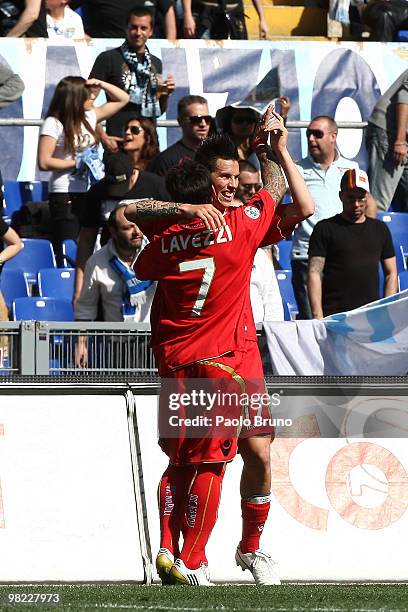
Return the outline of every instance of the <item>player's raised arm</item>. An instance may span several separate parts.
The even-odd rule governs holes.
[[[149,199],[143,200],[122,200],[119,205],[126,205],[125,216],[128,220],[137,223],[147,223],[156,221],[165,218],[172,218],[175,222],[180,221],[185,221],[197,218],[201,219],[207,229],[213,230],[225,225],[225,221],[221,212],[211,204],[201,204],[197,205],[182,203],[167,202]]]
[[[288,133],[281,116],[274,111],[274,107],[270,104],[263,118],[259,129],[254,141],[256,151],[260,164],[264,188],[269,190],[277,205],[287,190],[283,171],[286,177],[290,190],[293,202],[285,207],[282,223],[283,228],[286,218],[291,224],[299,222],[310,216],[314,213],[314,203],[303,179],[289,153],[287,146]],[[270,140],[270,147],[268,143],[268,136]]]

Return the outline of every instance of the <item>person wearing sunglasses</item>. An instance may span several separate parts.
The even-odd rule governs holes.
[[[321,115],[312,119],[306,131],[308,150],[308,155],[298,162],[297,166],[302,175],[315,203],[315,213],[310,217],[302,222],[294,231],[291,255],[292,275],[292,283],[298,308],[298,319],[311,319],[312,315],[307,290],[308,258],[309,241],[314,227],[318,221],[329,218],[342,211],[342,205],[339,196],[341,178],[347,169],[358,169],[358,163],[341,156],[337,147],[338,126],[332,117]],[[376,205],[372,196],[368,193],[367,215],[372,217],[376,216]]]
[[[217,111],[216,116],[216,122],[221,131],[229,135],[233,141],[238,150],[240,159],[246,159],[251,158],[251,162],[254,161],[254,165],[258,166],[257,160],[251,149],[251,140],[255,131],[256,126],[261,116],[256,110],[248,107],[239,107],[227,106]]]
[[[178,103],[177,110],[177,119],[182,131],[182,138],[170,146],[157,156],[149,166],[149,170],[156,173],[161,176],[165,176],[170,169],[178,165],[183,160],[193,160],[196,151],[203,140],[209,135],[213,120],[209,113],[207,100],[203,97],[199,95],[188,95],[181,98]]]

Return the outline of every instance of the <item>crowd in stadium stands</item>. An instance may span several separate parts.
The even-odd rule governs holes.
[[[152,16],[153,27],[150,36],[172,40],[180,38],[229,39],[243,40],[248,39],[243,0],[62,0],[0,0],[0,36],[50,37],[55,43],[57,39],[123,38],[127,32],[127,16],[133,7],[148,10]],[[338,20],[351,25],[345,31],[351,39],[387,42],[403,40],[408,26],[408,9],[406,0],[329,0],[329,15],[339,15]],[[259,22],[259,39],[268,39],[268,25],[264,8],[265,0],[252,0]],[[324,0],[305,0],[305,6],[328,7]]]

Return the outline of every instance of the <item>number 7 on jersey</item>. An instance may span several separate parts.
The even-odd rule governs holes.
[[[203,276],[196,300],[192,309],[192,316],[196,317],[200,316],[215,273],[215,266],[214,257],[199,259],[182,262],[179,265],[180,272],[183,272],[200,269],[204,270]]]

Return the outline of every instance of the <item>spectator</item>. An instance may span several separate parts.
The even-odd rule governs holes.
[[[156,158],[159,153],[158,139],[156,129],[151,119],[134,117],[128,121],[124,129],[124,134],[122,148],[131,157],[134,170],[145,170],[148,165]]]
[[[108,226],[111,237],[107,244],[89,258],[85,268],[84,281],[80,295],[75,305],[75,321],[93,321],[97,318],[99,301],[101,305],[104,321],[115,322],[125,321],[148,322],[150,317],[150,310],[155,290],[155,283],[151,281],[139,281],[133,271],[133,266],[143,246],[143,235],[137,225],[127,220],[123,213],[125,206],[120,206],[112,211],[108,220]],[[76,349],[76,364],[80,367],[87,367],[87,342],[85,337],[80,337]]]
[[[395,255],[391,235],[387,226],[381,221],[366,217],[368,201],[369,184],[366,173],[358,169],[346,170],[341,180],[340,193],[343,209],[341,213],[317,223],[310,238],[309,257],[308,289],[313,318],[321,319],[335,313],[348,311],[379,299],[379,281],[378,266],[381,261],[384,273],[384,296],[395,294],[398,290],[398,281]]]
[[[240,160],[239,167],[240,172],[238,185],[236,193],[236,197],[242,202],[246,202],[258,191],[262,188],[262,184],[259,169],[247,160]]]
[[[368,26],[370,33],[370,41],[390,42],[397,41],[397,31],[408,28],[408,3],[404,0],[370,0],[362,11],[362,20],[365,26]]]
[[[1,273],[1,268],[4,263],[16,255],[24,246],[15,230],[8,226],[0,215],[0,241],[7,245],[0,252],[0,271]],[[0,290],[0,320],[9,320],[7,308]]]
[[[128,17],[126,39],[121,46],[104,52],[97,57],[90,74],[91,78],[104,79],[129,93],[129,102],[124,109],[108,122],[106,126],[106,135],[101,129],[100,136],[105,148],[112,152],[118,151],[117,137],[121,136],[122,127],[128,118],[137,114],[154,120],[166,110],[169,96],[174,91],[175,85],[173,77],[169,74],[164,81],[162,77],[162,62],[156,57],[151,55],[146,45],[147,40],[152,37],[154,25],[152,15],[146,8],[136,8],[131,10]]]
[[[149,166],[149,170],[163,176],[167,173],[169,169],[179,164],[182,159],[193,160],[196,151],[203,140],[208,136],[212,119],[209,113],[207,101],[204,97],[196,95],[187,95],[180,99],[178,103],[178,122],[182,130],[182,138],[158,155]]]
[[[171,40],[176,39],[176,24],[173,0],[72,0],[71,5],[74,9],[80,7],[84,10],[84,14],[85,30],[88,35],[94,38],[123,38],[126,34],[127,21],[126,20],[129,13],[135,7],[148,9],[152,13],[154,22],[158,17],[163,23],[164,37]],[[163,36],[155,36],[161,38]]]
[[[86,198],[86,204],[80,219],[81,229],[79,235],[76,268],[74,302],[78,297],[82,287],[83,273],[86,262],[93,252],[100,227],[104,228],[109,215],[122,199],[130,199],[151,198],[169,200],[163,178],[142,169],[141,161],[148,159],[148,151],[152,149],[152,141],[157,144],[156,133],[151,121],[145,118],[130,120],[125,130],[125,141],[123,146],[126,154],[120,153],[109,154],[106,158],[105,167],[105,178],[93,186],[89,191]],[[131,128],[140,129],[137,133],[132,133]]]
[[[269,247],[266,248],[260,248],[256,251],[252,268],[250,284],[250,295],[251,305],[255,323],[260,323],[263,321],[273,321],[284,320],[284,314],[282,301],[279,286],[276,277],[272,256],[272,252]],[[240,174],[236,194],[236,198],[241,204],[247,202],[262,188],[262,184],[259,170],[246,160],[240,160],[239,165]]]
[[[83,39],[85,34],[81,17],[68,6],[70,0],[46,0],[47,16],[47,27],[48,37],[54,41],[61,40],[65,40],[66,38],[75,39]]]
[[[0,5],[0,36],[15,37],[47,37],[46,11],[45,4],[45,0],[1,0]]]
[[[401,181],[405,186],[408,179],[407,155],[408,151],[407,139],[408,119],[408,70],[405,70],[383,95],[378,101],[368,121],[368,126],[366,130],[366,145],[369,157],[369,175],[372,193],[378,204],[379,209],[385,210],[389,208],[398,185],[403,176],[405,180]],[[406,186],[403,200],[404,210],[408,212],[408,192]]]
[[[227,3],[223,0],[214,1],[200,0],[183,0],[184,28],[184,32],[185,38],[230,39],[245,40],[248,38],[245,21],[245,18],[242,0]],[[265,17],[262,0],[252,0],[254,6],[259,18],[259,35],[260,39],[266,39],[268,35],[268,26]]]
[[[247,159],[252,156],[254,157],[251,147],[251,142],[257,123],[261,116],[259,112],[254,109],[247,107],[239,107],[227,106],[218,110],[216,114],[216,122],[221,131],[229,135],[238,149],[240,159]]]
[[[238,149],[240,159],[249,159],[254,166],[258,168],[259,166],[257,158],[251,149],[251,141],[257,124],[261,116],[259,112],[253,108],[241,106],[237,107],[231,106],[227,106],[220,109],[216,112],[216,123],[220,130],[229,135]],[[288,96],[282,96],[276,99],[277,111],[282,117],[285,124],[291,104]]]
[[[21,97],[25,87],[24,83],[20,76],[14,73],[9,66],[9,65],[4,62],[0,62],[0,109],[4,108]]]
[[[95,79],[86,80],[81,77],[68,76],[62,79],[57,85],[44,122],[41,128],[38,152],[38,164],[41,170],[52,171],[49,183],[49,200],[52,238],[58,265],[63,265],[62,244],[63,239],[76,239],[79,231],[78,215],[85,202],[90,172],[96,181],[103,176],[103,168],[97,154],[97,135],[95,130],[97,123],[113,115],[127,103],[128,95],[121,89],[109,83]],[[94,101],[102,88],[110,97],[111,101],[94,108]]]
[[[336,146],[338,128],[336,123],[330,116],[317,116],[311,121],[306,132],[309,154],[298,163],[298,168],[303,177],[315,203],[315,213],[303,222],[295,229],[291,254],[292,272],[292,283],[299,312],[298,319],[311,319],[312,315],[307,292],[308,251],[310,236],[317,222],[330,217],[342,210],[339,194],[340,180],[346,169],[358,168],[358,164],[340,156]],[[376,204],[370,195],[366,215],[376,217]]]
[[[4,62],[0,62],[0,109],[6,107],[21,97],[25,87],[24,83],[20,77],[12,71],[8,64]],[[1,172],[0,175],[0,207],[3,207],[3,182]]]

